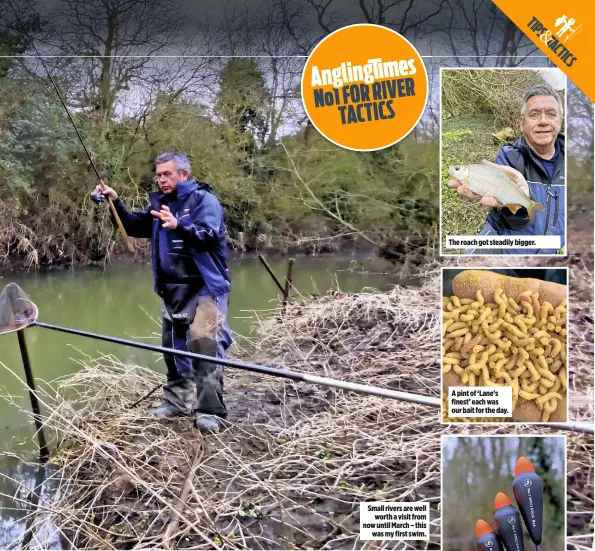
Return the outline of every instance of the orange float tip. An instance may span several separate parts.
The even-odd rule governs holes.
[[[484,520],[481,520],[481,519],[477,521],[475,530],[476,536],[476,538],[480,538],[486,534],[493,532],[493,530],[489,523],[488,523]]]
[[[528,472],[536,472],[530,460],[525,457],[520,457],[517,462],[515,468],[515,476]]]
[[[494,507],[496,510],[508,505],[512,505],[512,503],[510,499],[504,493],[500,492],[496,495],[494,503]]]

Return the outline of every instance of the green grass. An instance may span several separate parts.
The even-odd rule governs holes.
[[[441,176],[442,188],[442,244],[443,252],[449,254],[463,254],[465,249],[447,249],[445,239],[446,235],[476,235],[483,227],[489,210],[481,206],[478,201],[471,201],[465,200],[455,191],[448,187],[448,181],[452,179],[448,173],[449,167],[454,164],[477,163],[484,159],[494,161],[500,146],[495,144],[491,135],[492,129],[492,117],[488,115],[463,115],[443,120],[442,133],[442,172]]]

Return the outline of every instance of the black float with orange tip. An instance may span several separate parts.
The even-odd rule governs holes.
[[[495,496],[494,507],[495,511],[493,519],[496,533],[499,537],[507,551],[524,551],[523,532],[521,518],[517,510],[513,507],[510,499],[504,493],[500,492]]]
[[[532,463],[525,457],[520,457],[517,462],[515,468],[515,478],[513,482],[513,493],[528,533],[535,546],[537,551],[539,551],[542,538],[543,516],[543,486],[542,481],[536,473]]]
[[[477,546],[477,551],[503,551],[502,545],[498,537],[489,524],[484,520],[481,519],[477,521],[475,530]]]

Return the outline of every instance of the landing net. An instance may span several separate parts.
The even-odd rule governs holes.
[[[8,283],[0,294],[0,334],[16,331],[29,325],[37,319],[38,313],[37,307],[23,290],[15,283]]]

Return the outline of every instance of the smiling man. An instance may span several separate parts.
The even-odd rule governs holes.
[[[544,210],[537,212],[533,223],[530,222],[527,209],[522,207],[514,214],[492,197],[481,197],[462,187],[459,181],[449,181],[449,186],[457,189],[460,194],[469,199],[480,200],[483,206],[492,207],[480,235],[538,236],[543,235],[561,236],[561,247],[565,247],[565,138],[560,132],[564,113],[561,99],[557,92],[547,84],[532,87],[525,95],[520,112],[520,129],[523,135],[519,139],[502,147],[497,154],[496,164],[511,167],[519,171],[528,183],[530,198],[544,206]],[[556,254],[559,249],[516,249],[470,249],[467,254]]]
[[[231,331],[226,321],[228,294],[231,289],[223,209],[209,186],[190,177],[190,162],[183,154],[168,152],[155,159],[155,179],[161,191],[149,194],[149,205],[142,211],[129,212],[114,189],[104,185],[96,188],[112,200],[124,227],[130,236],[151,239],[154,288],[163,301],[162,318],[162,343],[164,347],[193,352],[208,356],[223,357],[232,340]],[[167,353],[163,355],[167,368],[167,383],[164,388],[163,405],[151,411],[154,416],[169,417],[180,415],[195,415],[197,428],[218,433],[228,414],[223,399],[223,367],[215,363],[173,356]]]

